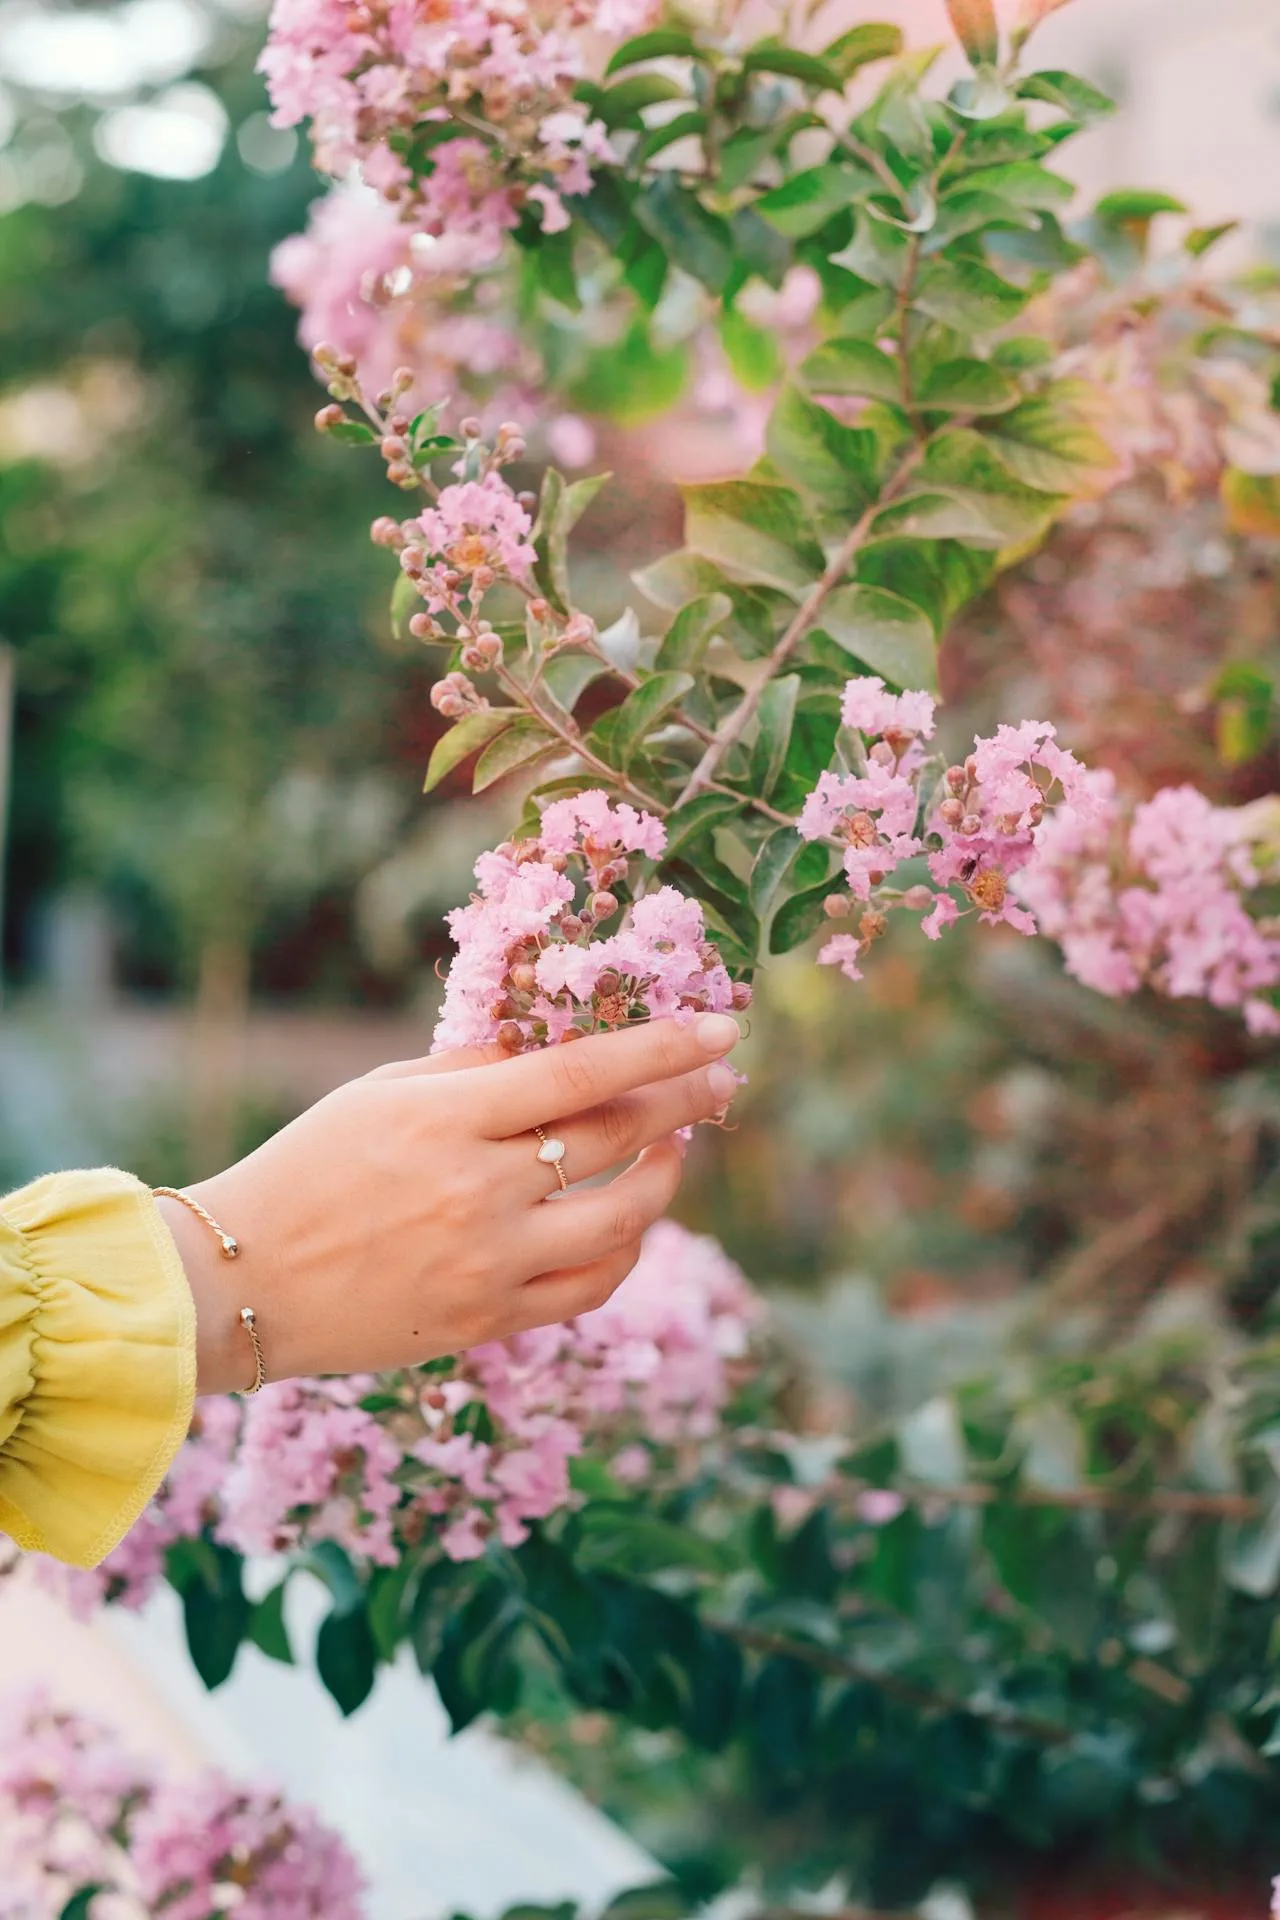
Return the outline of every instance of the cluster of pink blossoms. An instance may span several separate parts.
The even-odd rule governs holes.
[[[1280,984],[1280,924],[1251,915],[1245,897],[1275,875],[1274,853],[1264,862],[1255,842],[1274,821],[1259,820],[1254,809],[1217,807],[1191,785],[1164,789],[1130,812],[1120,803],[1112,776],[1102,769],[1088,776],[1098,803],[1092,812],[1046,821],[1035,865],[1023,877],[1021,889],[1043,932],[1061,944],[1068,970],[1090,988],[1113,997],[1127,995],[1146,985],[1172,998],[1202,997],[1218,1008],[1240,1008],[1251,1033],[1280,1034],[1280,1014],[1267,996]]]
[[[612,158],[604,128],[574,98],[574,87],[588,72],[584,31],[623,37],[651,24],[656,8],[648,0],[408,0],[276,0],[262,64],[279,126],[311,120],[317,166],[339,179],[358,167],[366,183],[388,198],[415,232],[443,243],[451,270],[491,265],[524,206],[532,205],[548,231],[568,224],[561,196],[588,192],[592,163]]]
[[[622,910],[616,889],[630,877],[630,855],[658,858],[666,844],[661,821],[594,790],[545,805],[537,839],[506,843],[476,862],[477,894],[447,918],[457,948],[434,1041],[436,1051],[497,1041],[512,1051],[563,1041],[589,1031],[617,1028],[637,1019],[746,1007],[750,989],[733,983],[705,932],[700,905],[669,885],[636,897],[617,932],[600,933]]]
[[[339,185],[312,207],[306,231],[281,241],[271,256],[271,278],[300,311],[298,338],[310,353],[326,342],[357,363],[370,392],[389,387],[399,366],[412,368],[411,410],[443,402],[462,389],[494,420],[528,407],[542,375],[537,351],[515,333],[501,307],[506,290],[498,277],[453,275],[438,243],[424,244],[389,206],[367,188]]]
[[[643,1479],[651,1469],[652,1447],[712,1437],[733,1384],[734,1365],[744,1359],[759,1306],[741,1271],[714,1241],[664,1221],[650,1231],[637,1267],[605,1306],[570,1323],[535,1330],[470,1351],[447,1379],[429,1380],[418,1396],[430,1432],[412,1450],[431,1478],[413,1497],[438,1528],[444,1551],[457,1561],[477,1557],[494,1534],[508,1547],[526,1539],[529,1523],[563,1508],[571,1499],[569,1464],[590,1440],[595,1451],[612,1449],[614,1471],[623,1479]],[[477,1405],[487,1411],[487,1437],[480,1439],[466,1425],[467,1410]]]
[[[139,1607],[162,1581],[165,1548],[203,1532],[246,1555],[272,1555],[331,1540],[363,1564],[395,1565],[403,1551],[434,1537],[457,1560],[478,1556],[491,1536],[513,1547],[526,1537],[529,1522],[545,1518],[572,1500],[568,1464],[589,1447],[610,1457],[623,1480],[646,1477],[656,1449],[713,1438],[761,1309],[744,1276],[714,1240],[665,1221],[651,1229],[636,1268],[606,1306],[576,1320],[486,1344],[442,1365],[381,1375],[273,1383],[250,1400],[202,1400],[191,1436],[177,1457],[158,1499],[101,1568],[86,1574],[40,1560],[40,1576],[84,1615],[103,1601]]]
[[[886,928],[886,906],[928,911],[921,930],[934,939],[963,912],[956,893],[988,924],[1007,923],[1026,935],[1037,931],[1033,917],[1018,900],[1011,883],[1033,862],[1049,810],[1091,818],[1098,805],[1086,768],[1056,743],[1054,727],[1038,721],[1000,727],[992,738],[978,738],[964,763],[940,770],[924,751],[934,732],[935,700],[924,692],[888,693],[880,679],[866,676],[847,683],[842,708],[843,724],[861,738],[862,770],[851,774],[824,773],[801,813],[797,829],[806,840],[832,839],[841,849],[849,892],[832,894],[826,904],[831,918],[843,918],[863,903],[857,935],[836,934],[818,956],[859,980],[861,957]],[[899,867],[924,855],[931,883],[919,882],[902,891],[887,888]]]
[[[163,1913],[167,1920],[266,1920],[363,1920],[362,1875],[343,1842],[307,1809],[290,1807],[274,1792],[242,1787],[212,1771],[185,1782],[158,1780],[153,1769],[126,1752],[110,1730],[81,1716],[56,1709],[41,1693],[26,1693],[0,1702],[0,1920],[56,1920],[75,1890],[98,1886],[122,1920]]]

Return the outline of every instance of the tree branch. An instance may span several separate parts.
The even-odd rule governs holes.
[[[772,1657],[790,1659],[832,1677],[847,1679],[871,1686],[903,1705],[926,1712],[963,1714],[1043,1744],[1064,1744],[1072,1738],[1070,1729],[997,1706],[983,1707],[945,1691],[926,1688],[858,1662],[841,1653],[774,1632],[719,1617],[707,1617],[702,1624],[729,1637],[745,1649]]]
[[[817,582],[812,587],[770,655],[765,671],[721,724],[675,804],[681,805],[712,786],[717,767],[746,729],[757,710],[766,685],[782,670],[814,625],[832,592],[843,582],[853,559],[864,543],[875,520],[896,497],[921,458],[924,449],[918,445],[910,450],[890,481],[849,530]]]

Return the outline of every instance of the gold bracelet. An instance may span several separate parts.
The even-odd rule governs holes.
[[[226,1231],[202,1205],[191,1196],[181,1190],[166,1186],[152,1188],[153,1196],[172,1199],[185,1207],[211,1230],[219,1240],[223,1256],[228,1259],[236,1259],[241,1251],[238,1240]],[[259,1392],[266,1382],[265,1359],[256,1324],[256,1314],[250,1306],[240,1308],[237,1316],[252,1345],[255,1365],[255,1375],[251,1384],[239,1391],[246,1396]]]

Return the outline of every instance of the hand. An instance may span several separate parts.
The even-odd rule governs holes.
[[[238,1259],[225,1260],[212,1232],[177,1201],[159,1202],[180,1251],[196,1303],[198,1392],[229,1391],[252,1380],[253,1356],[237,1312],[254,1308],[270,1377],[375,1370],[410,1364],[598,1308],[633,1267],[644,1231],[668,1209],[680,1181],[682,1155],[672,1136],[678,1128],[722,1112],[737,1085],[734,1071],[720,1059],[740,1037],[736,1023],[726,1015],[706,1015],[686,1026],[665,1020],[497,1061],[483,1052],[395,1064],[336,1090],[237,1165],[188,1190],[241,1245]],[[568,1179],[582,1181],[638,1154],[634,1163],[607,1185],[561,1195],[554,1168],[538,1162],[534,1125],[563,1140]]]

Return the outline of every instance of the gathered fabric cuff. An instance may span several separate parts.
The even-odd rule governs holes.
[[[23,1549],[43,1551],[80,1568],[95,1566],[118,1544],[153,1498],[191,1423],[196,1375],[194,1303],[176,1247],[149,1189],[128,1173],[102,1169],[47,1176],[0,1200],[0,1525]]]

